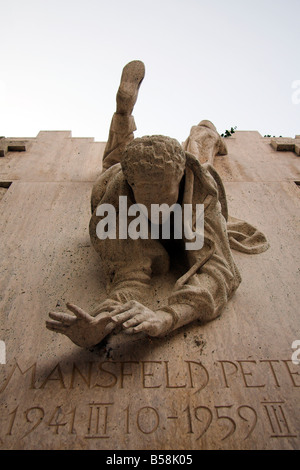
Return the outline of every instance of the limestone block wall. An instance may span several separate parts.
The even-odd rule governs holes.
[[[116,343],[113,338],[100,348],[84,352],[65,337],[51,332],[44,327],[49,311],[63,311],[68,300],[89,311],[105,297],[105,278],[100,261],[89,241],[90,197],[92,186],[101,168],[101,158],[105,145],[88,138],[72,138],[71,132],[43,132],[35,138],[22,138],[26,145],[26,152],[7,152],[0,160],[0,340],[5,343],[6,364],[0,364],[0,449],[299,449],[300,438],[299,389],[300,385],[300,365],[292,363],[292,344],[300,338],[299,306],[300,302],[300,189],[295,182],[300,181],[300,159],[293,151],[278,152],[257,132],[237,132],[227,140],[228,156],[216,156],[215,167],[224,180],[231,215],[244,219],[261,229],[269,239],[270,249],[263,254],[251,256],[233,252],[244,280],[220,318],[204,326],[195,323],[179,330],[166,338]],[[153,282],[153,303],[159,303],[174,280],[171,272],[163,286],[157,278]]]

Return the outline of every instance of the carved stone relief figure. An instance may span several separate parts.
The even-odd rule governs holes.
[[[213,165],[215,156],[218,155],[227,155],[228,151],[226,145],[224,141],[218,133],[216,128],[213,123],[207,120],[202,120],[199,124],[191,128],[189,136],[183,145],[184,150],[185,150],[197,157],[197,158],[201,164],[208,163]]]
[[[89,229],[92,243],[109,277],[108,296],[95,310],[89,313],[72,304],[67,304],[67,308],[74,314],[52,312],[46,324],[48,329],[66,335],[76,344],[83,347],[91,347],[99,343],[110,333],[120,331],[133,335],[138,334],[161,337],[182,326],[197,320],[203,323],[213,320],[221,314],[222,310],[242,281],[233,257],[231,247],[247,253],[260,253],[268,249],[268,242],[263,234],[247,223],[228,216],[225,190],[220,177],[211,164],[215,155],[227,153],[227,149],[212,123],[204,121],[192,128],[190,136],[182,147],[175,139],[163,136],[148,136],[134,139],[135,124],[132,113],[145,72],[144,63],[135,60],[124,67],[117,96],[117,107],[111,123],[108,141],[103,156],[103,169],[93,188],[91,200],[92,215]],[[181,238],[174,236],[176,223],[174,214],[169,212],[168,222],[173,230],[168,240],[162,236],[163,214],[158,224],[158,236],[152,237],[153,222],[151,210],[154,205],[162,205],[192,208],[192,227],[197,236],[196,211],[197,205],[204,205],[204,236],[202,245],[193,249],[185,249],[189,240],[184,231]],[[164,305],[155,311],[146,306],[152,275],[163,275],[169,270],[170,262],[174,258],[182,258],[182,274],[177,280]],[[121,220],[122,204],[126,197],[128,207],[138,204],[147,210],[147,223],[145,236],[135,239],[124,235],[133,219],[129,212],[125,222]],[[116,237],[98,238],[97,227],[103,216],[99,215],[98,208],[112,206],[118,216],[115,228]],[[185,224],[182,218],[179,225]]]

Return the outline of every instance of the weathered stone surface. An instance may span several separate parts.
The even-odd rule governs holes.
[[[0,201],[6,192],[6,188],[4,188],[0,187]]]
[[[295,139],[287,138],[276,138],[271,140],[271,145],[275,150],[280,151],[293,151],[298,155],[300,155],[300,140],[299,136],[296,136]]]
[[[0,137],[0,157],[4,157],[7,153],[8,152],[25,152],[26,150],[27,141],[23,140],[9,139],[4,137]]]
[[[3,198],[6,193],[6,192],[9,187],[11,183],[9,182],[0,182],[0,201]]]
[[[50,311],[64,309],[67,301],[76,302],[88,311],[106,296],[102,266],[89,240],[90,196],[93,183],[98,175],[104,144],[87,139],[72,139],[69,132],[41,132],[24,155],[11,154],[0,160],[0,181],[13,181],[0,204],[1,230],[0,267],[0,339],[6,344],[6,365],[0,365],[0,447],[6,449],[299,449],[300,417],[298,409],[300,379],[299,366],[292,363],[292,343],[300,338],[298,307],[299,303],[299,212],[300,190],[294,182],[300,180],[299,158],[292,152],[274,154],[269,139],[263,138],[256,132],[238,132],[227,140],[228,156],[216,157],[215,164],[225,183],[231,213],[256,225],[266,234],[270,242],[270,250],[254,257],[234,252],[234,257],[242,275],[242,283],[220,318],[203,326],[195,323],[178,330],[165,339],[149,339],[123,344],[113,339],[99,350],[86,351],[72,344],[68,338],[48,331],[44,325]],[[159,305],[176,278],[171,272],[165,276],[166,288],[154,278],[153,305]]]

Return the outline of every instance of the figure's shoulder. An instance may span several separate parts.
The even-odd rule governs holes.
[[[188,152],[185,152],[186,158],[186,168],[187,168],[192,171],[193,175],[194,175],[194,179],[201,181],[206,180],[209,175],[204,165],[200,163],[198,159],[192,154]]]
[[[214,167],[208,163],[202,164],[190,153],[186,152],[186,166],[193,172],[194,176],[194,192],[198,190],[203,193],[204,192],[211,195],[219,200],[221,204],[222,209],[222,213],[227,221],[228,215],[228,210],[227,205],[226,194],[224,186],[222,180],[220,176]]]
[[[93,213],[95,209],[104,198],[108,200],[104,202],[110,202],[109,200],[116,196],[118,197],[126,192],[127,186],[128,186],[121,168],[121,166],[119,163],[114,165],[102,173],[97,179],[93,186],[91,198],[91,208]]]
[[[188,152],[185,152],[186,156],[186,167],[190,169],[194,173],[194,178],[198,180],[206,186],[211,185],[215,188],[217,182],[215,176],[217,179],[221,179],[216,170],[211,165],[207,163],[201,164],[197,158],[192,154]]]

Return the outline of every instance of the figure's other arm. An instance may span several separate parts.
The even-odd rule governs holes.
[[[181,284],[179,280],[174,290],[168,300],[168,306],[164,309],[172,314],[174,323],[173,329],[178,328],[197,319],[204,323],[218,317],[229,300],[241,282],[241,278],[237,267],[233,258],[229,243],[226,226],[226,221],[221,212],[221,205],[216,197],[211,200],[209,205],[205,210],[204,246],[200,252],[192,255],[195,261],[200,260],[208,247],[212,252],[207,262],[201,267],[197,273],[193,275],[185,282]]]
[[[221,314],[222,310],[239,285],[241,280],[238,270],[233,259],[229,245],[226,227],[226,222],[221,212],[220,204],[215,197],[206,209],[205,218],[205,243],[203,249],[198,253],[194,253],[194,259],[198,261],[206,250],[206,244],[209,239],[209,245],[214,247],[213,252],[206,263],[193,275],[181,285],[179,281],[168,300],[168,305],[154,312],[150,311],[137,302],[128,303],[115,309],[112,321],[122,324],[128,333],[143,332],[151,336],[162,336],[182,326],[199,319],[203,323],[214,319]]]

